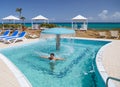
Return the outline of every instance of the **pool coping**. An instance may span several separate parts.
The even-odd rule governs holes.
[[[12,73],[13,73],[17,80],[20,85],[20,87],[32,87],[31,83],[30,83],[23,73],[12,63],[9,59],[2,54],[0,52],[0,59],[3,60],[3,61],[8,67]]]
[[[112,44],[112,43],[113,42],[109,43],[101,47],[96,56],[96,62],[97,68],[101,76],[105,83],[106,85],[106,81],[109,76],[108,75],[106,71],[102,62],[104,49],[105,49]],[[109,87],[116,87],[114,83],[112,83],[114,82],[110,80],[109,84],[108,82]]]

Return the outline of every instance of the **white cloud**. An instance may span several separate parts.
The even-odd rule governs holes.
[[[92,17],[88,17],[88,20],[94,20],[94,18]]]
[[[103,20],[109,19],[108,18],[108,10],[104,10],[99,14],[97,15]]]
[[[111,16],[116,19],[120,19],[120,12],[116,12]]]
[[[109,12],[111,11],[105,10],[101,11],[97,16],[92,17],[88,17],[88,20],[93,21],[100,21],[113,22],[120,22],[120,12],[118,11],[111,13]]]

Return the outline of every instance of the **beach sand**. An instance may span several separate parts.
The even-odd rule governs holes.
[[[84,31],[76,30],[76,37],[80,37],[91,38],[95,38],[99,39],[100,38],[101,40],[100,34],[99,36],[99,32],[105,32],[106,34],[106,38],[104,36],[102,39],[108,39],[113,39],[113,38],[112,38],[111,37],[110,30],[96,30],[88,29],[90,30]],[[120,31],[120,29],[117,29],[113,31],[117,31],[120,32]],[[119,36],[120,36],[120,34],[119,32]],[[114,39],[116,39],[118,38],[114,38]],[[118,40],[119,39],[120,39],[119,37]]]

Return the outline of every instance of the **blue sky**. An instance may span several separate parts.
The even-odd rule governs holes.
[[[18,16],[18,14],[19,13],[15,12],[16,8],[22,8],[22,14],[26,19],[28,21],[32,20],[30,19],[32,18],[39,15],[42,15],[50,19],[50,21],[71,21],[71,17],[72,18],[80,14],[88,18],[89,21],[97,22],[95,21],[102,22],[100,21],[107,22],[120,22],[120,0],[1,0],[0,5],[0,18],[2,18],[11,15]]]

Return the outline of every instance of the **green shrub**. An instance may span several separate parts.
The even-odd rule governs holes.
[[[40,24],[40,27],[44,27],[49,28],[57,27],[57,25],[53,24]]]
[[[2,24],[1,23],[0,28],[2,28]]]
[[[3,27],[4,25],[4,28],[18,28],[22,25],[18,24],[4,24],[0,26]]]

